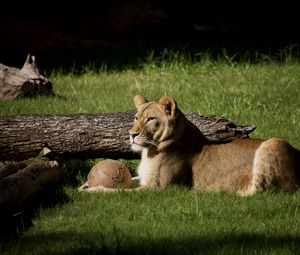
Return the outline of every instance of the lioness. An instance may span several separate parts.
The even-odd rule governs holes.
[[[205,138],[198,128],[191,123],[178,108],[176,102],[172,97],[164,96],[154,101],[148,101],[142,96],[137,95],[134,99],[137,110],[133,126],[129,131],[132,150],[141,152],[142,156],[138,171],[140,186],[147,188],[162,188],[172,185],[183,185],[201,191],[221,191],[236,192],[243,196],[251,195],[257,192],[265,190],[273,185],[282,190],[292,192],[299,188],[300,182],[300,152],[281,138],[273,138],[265,140],[259,139],[237,139],[227,143],[220,143],[212,142]]]

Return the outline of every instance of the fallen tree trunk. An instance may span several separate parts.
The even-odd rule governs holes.
[[[52,185],[57,184],[63,181],[64,173],[66,169],[66,164],[61,161],[53,160],[43,157],[38,157],[12,164],[6,165],[0,167],[0,214],[4,214],[15,213],[19,210],[21,210],[31,203],[35,203],[38,196],[44,191]]]
[[[44,147],[48,148],[60,158],[77,158],[81,159],[96,158],[121,158],[130,159],[139,158],[139,155],[133,153],[130,148],[128,132],[132,125],[135,111],[127,111],[129,112],[111,113],[94,115],[90,114],[60,115],[45,116],[37,115],[8,116],[0,117],[0,160],[22,160],[36,156]],[[212,117],[202,116],[195,114],[187,114],[187,118],[195,124],[203,133],[207,138],[213,141],[228,141],[236,138],[247,137],[255,129],[255,125],[238,125],[222,117]]]

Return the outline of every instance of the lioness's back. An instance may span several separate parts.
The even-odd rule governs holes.
[[[229,191],[235,191],[238,186],[252,168],[253,160],[256,150],[264,140],[256,139],[237,139],[229,143],[221,144],[211,144],[208,146],[204,147],[203,152],[199,157],[199,159],[193,168],[194,177],[193,177],[195,189],[202,190],[208,190],[210,191],[219,190],[222,185],[223,189]],[[238,181],[233,182],[234,178]]]
[[[201,154],[197,163],[194,167],[194,185],[195,189],[209,191],[226,190],[224,191],[239,192],[243,194],[248,192],[252,193],[263,190],[273,184],[286,191],[294,191],[300,186],[300,153],[283,139],[276,138],[272,138],[267,140],[249,139],[243,139],[232,141],[231,143],[218,145],[212,144],[206,147]]]

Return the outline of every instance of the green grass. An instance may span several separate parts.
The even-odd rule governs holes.
[[[8,244],[3,244],[3,254],[125,254],[287,254],[297,254],[300,248],[300,192],[293,195],[273,192],[261,194],[251,198],[243,198],[223,193],[210,193],[204,194],[174,187],[163,191],[105,194],[78,194],[68,187],[66,191],[72,202],[46,210],[41,210],[38,218],[34,220],[33,226],[22,235],[18,240]]]
[[[35,212],[29,229],[23,221],[18,230],[21,234],[13,238],[3,238],[0,247],[0,254],[298,254],[300,250],[300,192],[293,194],[278,193],[274,191],[256,195],[250,198],[241,198],[231,194],[221,193],[200,193],[181,188],[172,187],[162,191],[104,194],[87,194],[77,193],[74,186],[70,184],[53,197],[60,201],[50,206],[42,206]],[[247,61],[233,62],[231,58],[225,55],[217,61],[205,56],[195,61],[176,53],[171,54],[166,51],[161,58],[155,58],[150,54],[145,63],[138,69],[125,69],[121,71],[109,71],[105,69],[86,68],[80,73],[49,72],[48,76],[52,82],[55,95],[51,97],[41,97],[10,102],[0,101],[0,115],[36,114],[98,113],[120,111],[134,109],[133,98],[135,94],[142,94],[149,98],[155,98],[165,95],[173,95],[183,112],[195,112],[205,115],[222,115],[240,124],[254,124],[258,127],[251,137],[264,137],[277,136],[285,138],[295,147],[300,148],[300,102],[300,64],[288,56],[280,62],[269,59],[254,64]],[[82,182],[93,160],[80,165],[79,180]],[[125,163],[133,170],[138,162],[129,161]]]

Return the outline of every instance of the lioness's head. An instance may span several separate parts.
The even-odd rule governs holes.
[[[148,101],[145,97],[138,95],[134,97],[134,102],[137,108],[137,112],[135,116],[133,127],[129,130],[131,146],[134,151],[140,151],[146,147],[153,146],[159,149],[165,144],[166,144],[174,131],[176,123],[176,119],[179,111],[177,108],[175,100],[171,97],[168,96],[164,96],[157,100],[153,101]]]

